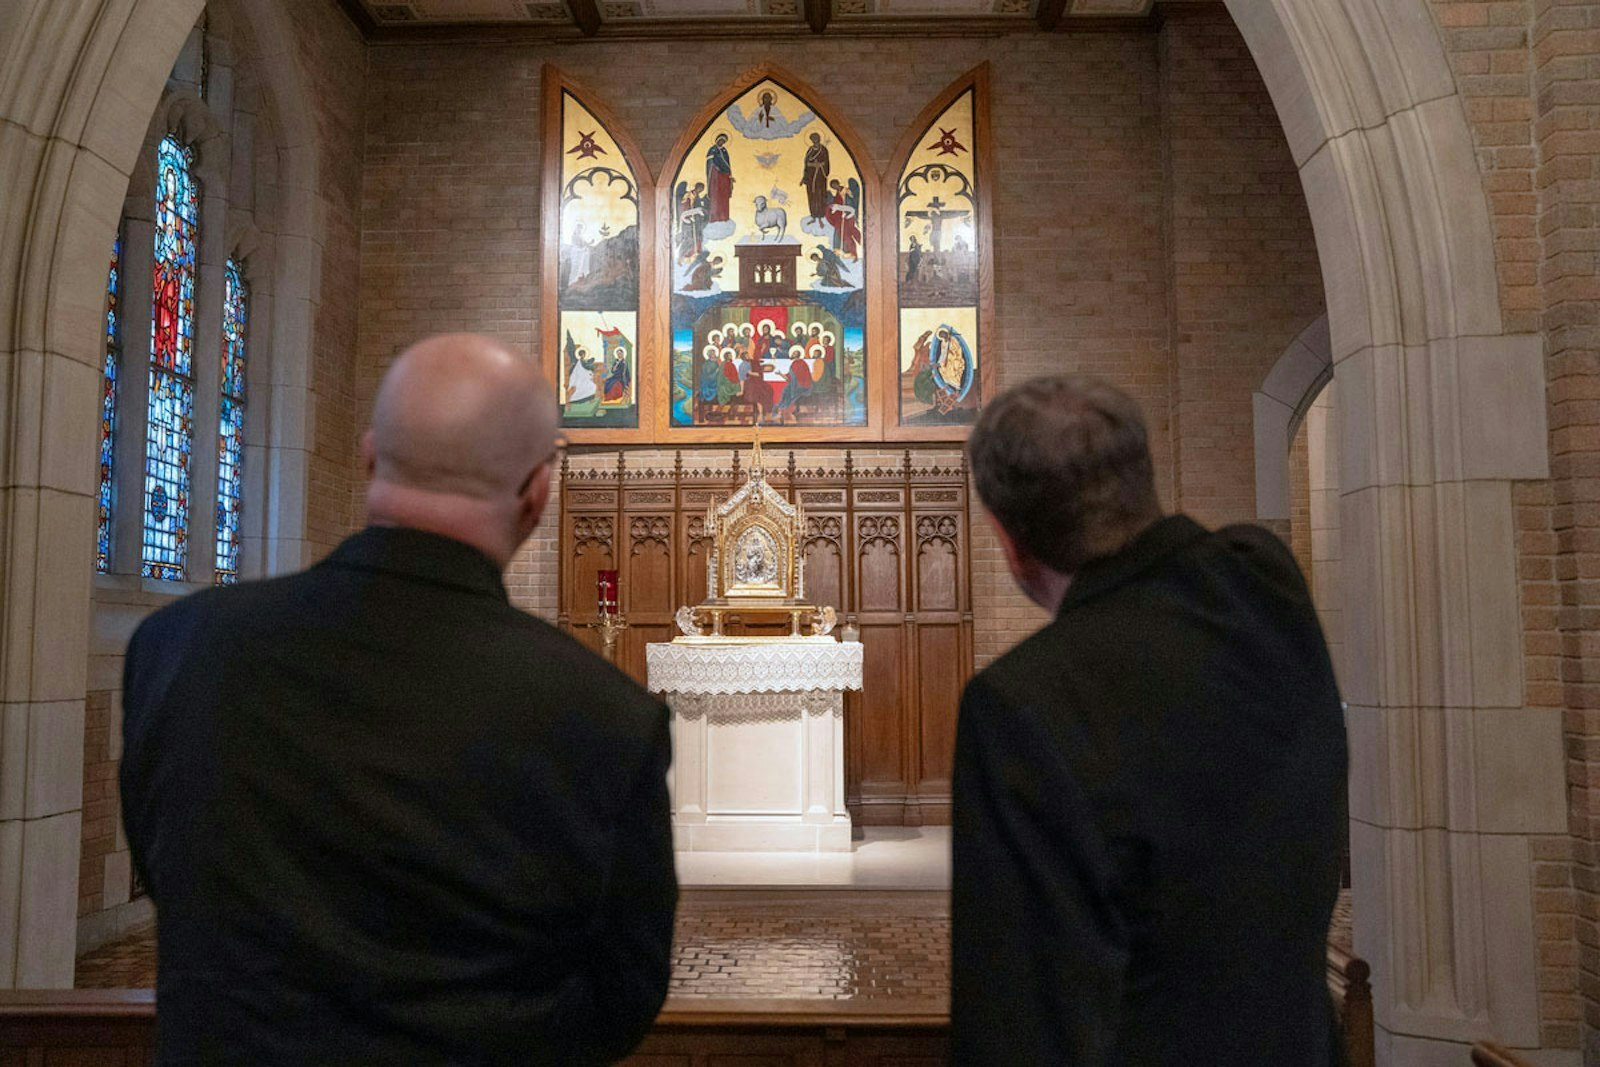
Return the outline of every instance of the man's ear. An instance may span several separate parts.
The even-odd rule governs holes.
[[[1039,567],[1038,563],[1015,539],[992,513],[988,513],[988,518],[1005,555],[1009,569],[1020,585],[1026,588],[1027,579],[1035,576]]]
[[[530,534],[537,527],[548,504],[554,465],[547,461],[535,471],[519,501],[519,515],[525,528]]]
[[[360,452],[362,464],[366,477],[370,480],[375,474],[375,455],[372,432],[370,429],[364,432],[360,440]]]

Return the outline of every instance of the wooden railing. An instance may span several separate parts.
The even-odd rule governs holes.
[[[1474,1067],[1533,1067],[1529,1062],[1501,1046],[1492,1042],[1482,1042],[1472,1046],[1471,1061]]]
[[[1346,1043],[1349,1067],[1375,1067],[1374,1016],[1370,980],[1370,966],[1365,962],[1330,943],[1327,949],[1327,975],[1328,985],[1338,1011],[1339,1019]]]
[[[637,1051],[634,1063],[701,1062],[708,1056],[758,1056],[765,1063],[780,1065],[939,1067],[948,1061],[948,1004],[942,1001],[898,1002],[887,1011],[881,1002],[830,1002],[738,999],[710,1000],[669,998],[653,1029]],[[73,990],[0,993],[0,1063],[92,1063],[100,1067],[147,1067],[152,1059],[156,999],[152,990]],[[1327,974],[1348,1047],[1350,1067],[1374,1067],[1373,1011],[1368,964],[1330,945]],[[1498,1046],[1480,1045],[1472,1053],[1476,1067],[1529,1067]]]
[[[821,1004],[806,1001],[714,1000],[669,1000],[631,1063],[703,1062],[706,1057],[755,1057],[774,1067],[940,1067],[948,1061],[948,1008],[943,1002],[898,1003],[893,1011],[869,1003]],[[153,1058],[155,1002],[152,990],[70,990],[31,992],[0,992],[0,1063],[38,1065],[67,1064],[101,1067],[148,1067]]]
[[[154,990],[81,990],[0,992],[0,1064],[93,1064],[97,1067],[146,1067],[152,1062],[155,1008]]]

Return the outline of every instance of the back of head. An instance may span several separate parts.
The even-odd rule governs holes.
[[[984,409],[966,446],[977,490],[985,506],[1022,551],[1055,571],[1072,575],[1087,561],[1114,553],[1160,515],[1145,425],[1137,404],[1129,396],[1100,379],[1085,375],[1057,375],[1032,379],[1007,391]]]
[[[555,451],[557,410],[553,394],[530,359],[489,338],[468,333],[426,338],[401,354],[385,375],[375,402],[370,433],[364,442],[371,478],[368,494],[369,517],[374,523],[415,527],[462,539],[501,556],[500,543],[515,537],[508,550],[520,543],[516,528],[527,521],[529,485]]]

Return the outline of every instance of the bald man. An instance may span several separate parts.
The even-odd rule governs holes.
[[[648,1029],[666,993],[675,895],[665,774],[669,761],[668,710],[575,641],[509,605],[501,575],[546,508],[556,447],[556,402],[527,359],[484,337],[448,336],[426,340],[401,355],[381,384],[364,450],[369,524],[309,572],[197,594],[153,614],[128,646],[124,687],[123,810],[134,858],[158,908],[157,1063],[282,1064],[589,1064],[623,1057]]]

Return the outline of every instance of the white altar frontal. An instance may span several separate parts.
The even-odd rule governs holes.
[[[785,639],[708,639],[650,644],[646,648],[649,690],[663,694],[672,710],[673,763],[669,774],[675,850],[684,851],[848,851],[851,847],[851,824],[844,800],[843,693],[862,688],[863,646],[823,636]]]

